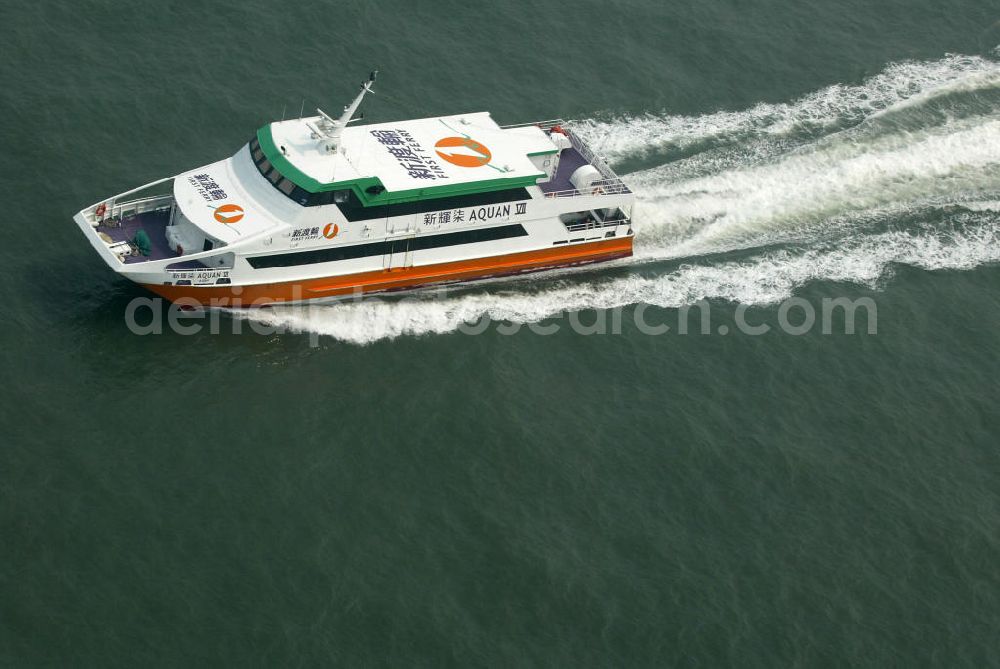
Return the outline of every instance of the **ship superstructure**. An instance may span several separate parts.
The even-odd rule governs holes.
[[[298,302],[483,278],[621,258],[632,253],[632,193],[580,137],[559,120],[501,127],[485,112],[377,124],[348,126],[375,79],[374,74],[338,119],[318,110],[316,116],[267,124],[232,157],[98,202],[76,214],[75,220],[107,264],[122,275],[171,300],[211,306],[258,306],[279,302]]]

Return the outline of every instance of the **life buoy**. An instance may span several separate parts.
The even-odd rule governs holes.
[[[107,206],[105,203],[101,203],[96,207],[95,212],[96,217],[102,218],[107,211]]]

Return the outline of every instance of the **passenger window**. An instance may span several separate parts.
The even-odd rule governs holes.
[[[582,221],[591,216],[591,212],[587,211],[581,211],[577,212],[567,213],[559,215],[561,222],[566,223],[574,223]]]

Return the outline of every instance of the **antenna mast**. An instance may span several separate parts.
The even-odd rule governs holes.
[[[340,140],[343,132],[349,123],[363,118],[363,114],[356,119],[354,117],[365,95],[370,92],[375,93],[371,90],[377,78],[378,70],[371,72],[368,80],[362,83],[360,92],[351,104],[344,108],[343,113],[338,119],[334,119],[321,110],[317,108],[320,117],[315,126],[309,125],[317,139],[327,139],[326,150],[331,153],[339,151],[341,147]]]

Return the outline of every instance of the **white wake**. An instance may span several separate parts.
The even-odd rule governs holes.
[[[653,115],[625,116],[608,120],[586,120],[579,123],[597,151],[613,161],[633,157],[672,147],[682,148],[712,140],[743,140],[763,137],[778,139],[805,131],[818,133],[851,125],[879,115],[891,108],[904,108],[950,94],[998,87],[1000,83],[1000,62],[982,57],[955,55],[937,61],[896,63],[859,85],[849,86],[837,84],[813,93],[791,103],[759,104],[747,110],[718,112],[699,116]]]
[[[981,100],[1000,91],[1000,63],[984,58],[951,56],[934,62],[895,64],[858,86],[833,86],[790,103],[696,117],[662,115],[579,122],[575,125],[613,161],[636,159],[669,147],[708,147],[679,160],[630,174],[624,177],[637,194],[635,258],[617,264],[618,270],[581,274],[549,273],[541,277],[495,282],[459,292],[431,292],[407,297],[308,307],[281,307],[242,314],[266,324],[316,333],[359,344],[406,335],[448,333],[488,315],[490,319],[530,324],[567,311],[611,308],[641,303],[675,308],[708,298],[754,305],[769,304],[791,296],[798,287],[813,280],[852,282],[874,287],[890,275],[894,263],[929,269],[967,269],[1000,260],[1000,111]],[[964,114],[933,107],[944,97],[954,97],[972,111]],[[718,255],[741,249],[741,260],[717,260]]]

